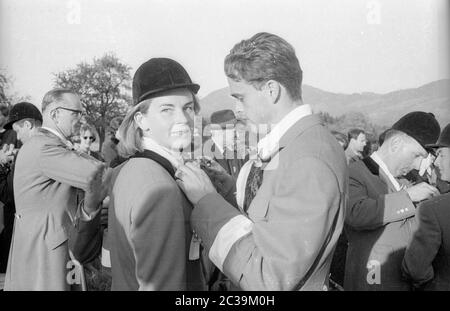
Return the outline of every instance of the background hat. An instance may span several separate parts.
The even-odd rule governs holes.
[[[200,87],[199,85],[193,83],[185,69],[177,62],[171,59],[165,58],[152,58],[140,66],[137,70],[133,78],[132,90],[133,100],[133,105],[135,105],[151,96],[161,92],[178,88],[188,88],[196,95]]]
[[[428,149],[427,145],[434,144],[437,140],[439,136],[440,132],[440,126],[438,122],[433,114],[419,111],[409,113],[404,116],[393,125],[392,128],[393,129],[401,131],[415,139],[418,142],[426,149]]]
[[[450,147],[450,124],[448,124],[443,130],[436,144],[432,144],[426,146],[432,148],[446,147]]]
[[[24,119],[29,118],[36,120],[39,120],[42,124],[42,115],[38,108],[34,105],[28,102],[21,102],[16,104],[11,108],[8,120],[9,121],[5,124],[4,129],[11,129],[14,122],[16,122]]]
[[[231,124],[235,125],[237,121],[236,117],[233,111],[228,109],[224,110],[220,110],[213,113],[212,113],[210,118],[211,124],[217,124],[221,125],[222,128],[226,128],[226,124]]]

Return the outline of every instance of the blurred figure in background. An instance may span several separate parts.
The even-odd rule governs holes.
[[[232,110],[222,110],[214,112],[211,116],[211,139],[214,144],[213,150],[212,150],[213,159],[221,165],[224,170],[236,180],[241,168],[246,161],[245,149],[238,153],[238,141],[236,127],[237,120]],[[245,141],[239,140],[239,143],[245,145]]]
[[[100,161],[104,161],[103,160],[101,156],[100,153],[91,150],[91,147],[93,143],[96,139],[96,131],[94,127],[92,125],[88,124],[83,124],[80,128],[80,140],[79,151],[80,151],[91,156]]]
[[[366,134],[363,129],[351,129],[348,133],[348,146],[345,150],[345,153],[347,158],[347,162],[350,163],[356,160],[364,158],[363,157],[364,147],[365,147],[367,143],[367,139]]]
[[[8,118],[10,111],[10,107],[4,104],[0,104],[0,147],[3,147],[5,145],[14,145],[14,148],[19,148],[20,144],[17,139],[16,133],[10,127],[9,129],[5,128],[4,127],[7,122],[8,122]]]
[[[119,127],[123,120],[124,119],[120,117],[116,117],[110,121],[110,125],[107,131],[105,139],[101,147],[101,155],[107,166],[114,167],[118,165],[120,161],[116,160],[120,157],[117,150],[117,146],[119,141],[116,137],[116,133]],[[112,164],[113,160],[115,162]]]

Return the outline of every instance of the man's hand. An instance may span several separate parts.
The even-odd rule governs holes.
[[[406,191],[413,202],[419,202],[440,194],[437,188],[433,187],[427,183],[423,182],[416,185],[410,187],[404,190]]]
[[[93,173],[89,183],[89,186],[85,193],[84,204],[84,208],[85,212],[89,215],[97,210],[100,204],[105,198],[107,196],[110,182],[111,178],[112,169],[106,169],[105,165],[101,163]]]
[[[216,191],[210,179],[206,173],[200,168],[198,164],[190,162],[185,165],[180,166],[174,175],[177,179],[177,183],[186,195],[193,205],[197,204],[199,200],[208,194]]]
[[[224,168],[217,162],[211,159],[208,159],[207,165],[200,164],[200,166],[210,179],[215,188],[218,193],[224,197],[228,196],[227,195],[234,186],[236,182],[234,178],[226,172]]]

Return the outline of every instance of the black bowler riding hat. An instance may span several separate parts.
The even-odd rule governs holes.
[[[136,105],[146,99],[158,93],[179,88],[186,88],[197,94],[200,87],[198,84],[193,83],[185,69],[177,62],[171,59],[165,58],[152,58],[140,66],[137,70],[133,78],[132,90],[133,100],[133,105]]]
[[[416,111],[407,114],[398,120],[392,127],[392,129],[398,130],[403,132],[413,138],[426,149],[431,149],[428,145],[433,144],[437,141],[440,133],[440,126],[438,122],[433,114],[420,111]]]
[[[5,124],[4,129],[11,129],[13,124],[14,123],[21,120],[28,118],[29,118],[40,121],[42,124],[42,115],[38,108],[34,105],[28,102],[21,102],[16,104],[11,108],[8,120],[9,121]]]
[[[450,147],[450,124],[448,124],[443,130],[436,144],[431,144],[426,147],[435,148],[446,147]]]

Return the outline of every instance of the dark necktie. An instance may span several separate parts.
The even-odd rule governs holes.
[[[248,212],[247,211],[250,205],[262,183],[263,179],[263,166],[261,165],[257,166],[253,163],[246,181],[244,200],[243,207],[244,212]]]

